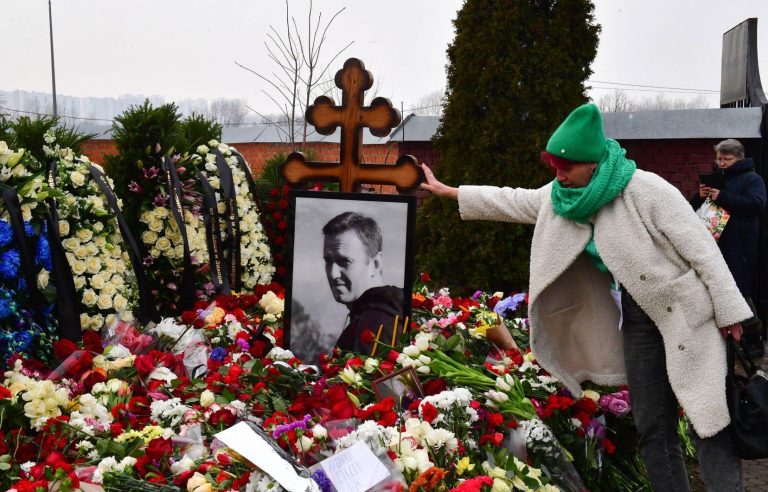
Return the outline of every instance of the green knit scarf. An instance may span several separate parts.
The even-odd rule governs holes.
[[[579,188],[565,188],[555,179],[551,192],[551,199],[556,214],[579,223],[587,223],[592,216],[604,205],[608,203],[621,193],[628,183],[636,169],[635,161],[626,158],[626,152],[615,140],[606,139],[607,149],[598,165],[590,182],[587,186]]]

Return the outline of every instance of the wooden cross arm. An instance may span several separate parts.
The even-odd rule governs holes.
[[[327,96],[320,96],[315,99],[314,104],[307,108],[305,115],[307,122],[314,126],[317,132],[323,135],[331,135],[342,122],[343,111],[343,107],[335,106],[333,99]]]
[[[289,184],[296,184],[310,179],[324,181],[339,181],[341,167],[338,163],[316,162],[311,162],[306,160],[306,156],[300,152],[292,152],[287,158],[285,162],[280,165],[280,172]]]
[[[360,170],[356,181],[357,183],[376,184],[395,185],[399,193],[409,193],[414,191],[418,188],[419,184],[425,181],[423,171],[416,158],[410,155],[404,155],[399,157],[394,166],[385,164],[365,164],[360,166]]]
[[[360,120],[363,125],[369,127],[370,131],[374,136],[381,137],[387,136],[393,128],[399,124],[401,120],[401,116],[399,111],[393,107],[389,99],[382,97],[375,97],[368,108],[363,108]]]

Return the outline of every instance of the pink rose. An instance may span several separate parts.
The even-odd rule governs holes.
[[[625,401],[621,399],[615,398],[609,402],[608,406],[608,410],[615,415],[620,417],[626,415],[630,410],[630,405]]]

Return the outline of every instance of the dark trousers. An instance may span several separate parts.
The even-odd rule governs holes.
[[[672,390],[667,375],[665,354],[662,336],[653,322],[625,291],[622,296],[623,322],[622,328],[628,386],[635,423],[638,431],[640,452],[645,463],[654,491],[686,492],[690,490],[680,442],[677,432],[678,418],[678,402]],[[710,492],[743,491],[741,463],[734,450],[729,427],[707,439],[699,438],[692,430],[691,437],[696,447],[702,478]],[[689,377],[697,377],[693,371]]]

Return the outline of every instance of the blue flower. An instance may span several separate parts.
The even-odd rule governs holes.
[[[36,259],[36,263],[43,266],[46,270],[51,271],[52,269],[52,264],[49,241],[44,229],[39,238],[37,246]]]
[[[0,299],[0,320],[2,320],[6,319],[11,312],[12,308],[11,300],[7,299]]]
[[[221,347],[216,347],[211,353],[210,358],[216,361],[223,361],[227,354],[227,350]]]
[[[10,243],[13,239],[13,231],[10,224],[4,220],[0,220],[0,247],[4,247]]]
[[[27,350],[32,342],[33,341],[33,337],[31,333],[27,331],[22,331],[14,333],[14,341],[16,345],[16,349],[22,351]]]
[[[18,250],[14,249],[11,249],[3,253],[0,265],[0,276],[6,280],[13,280],[18,276],[20,264],[20,256]]]
[[[35,235],[35,234],[32,223],[30,222],[25,221],[24,224],[24,229],[27,236],[27,237],[31,237]]]
[[[521,302],[525,300],[525,293],[519,293],[503,299],[497,303],[494,307],[493,311],[502,316],[505,316],[506,313],[511,313],[517,310]]]

